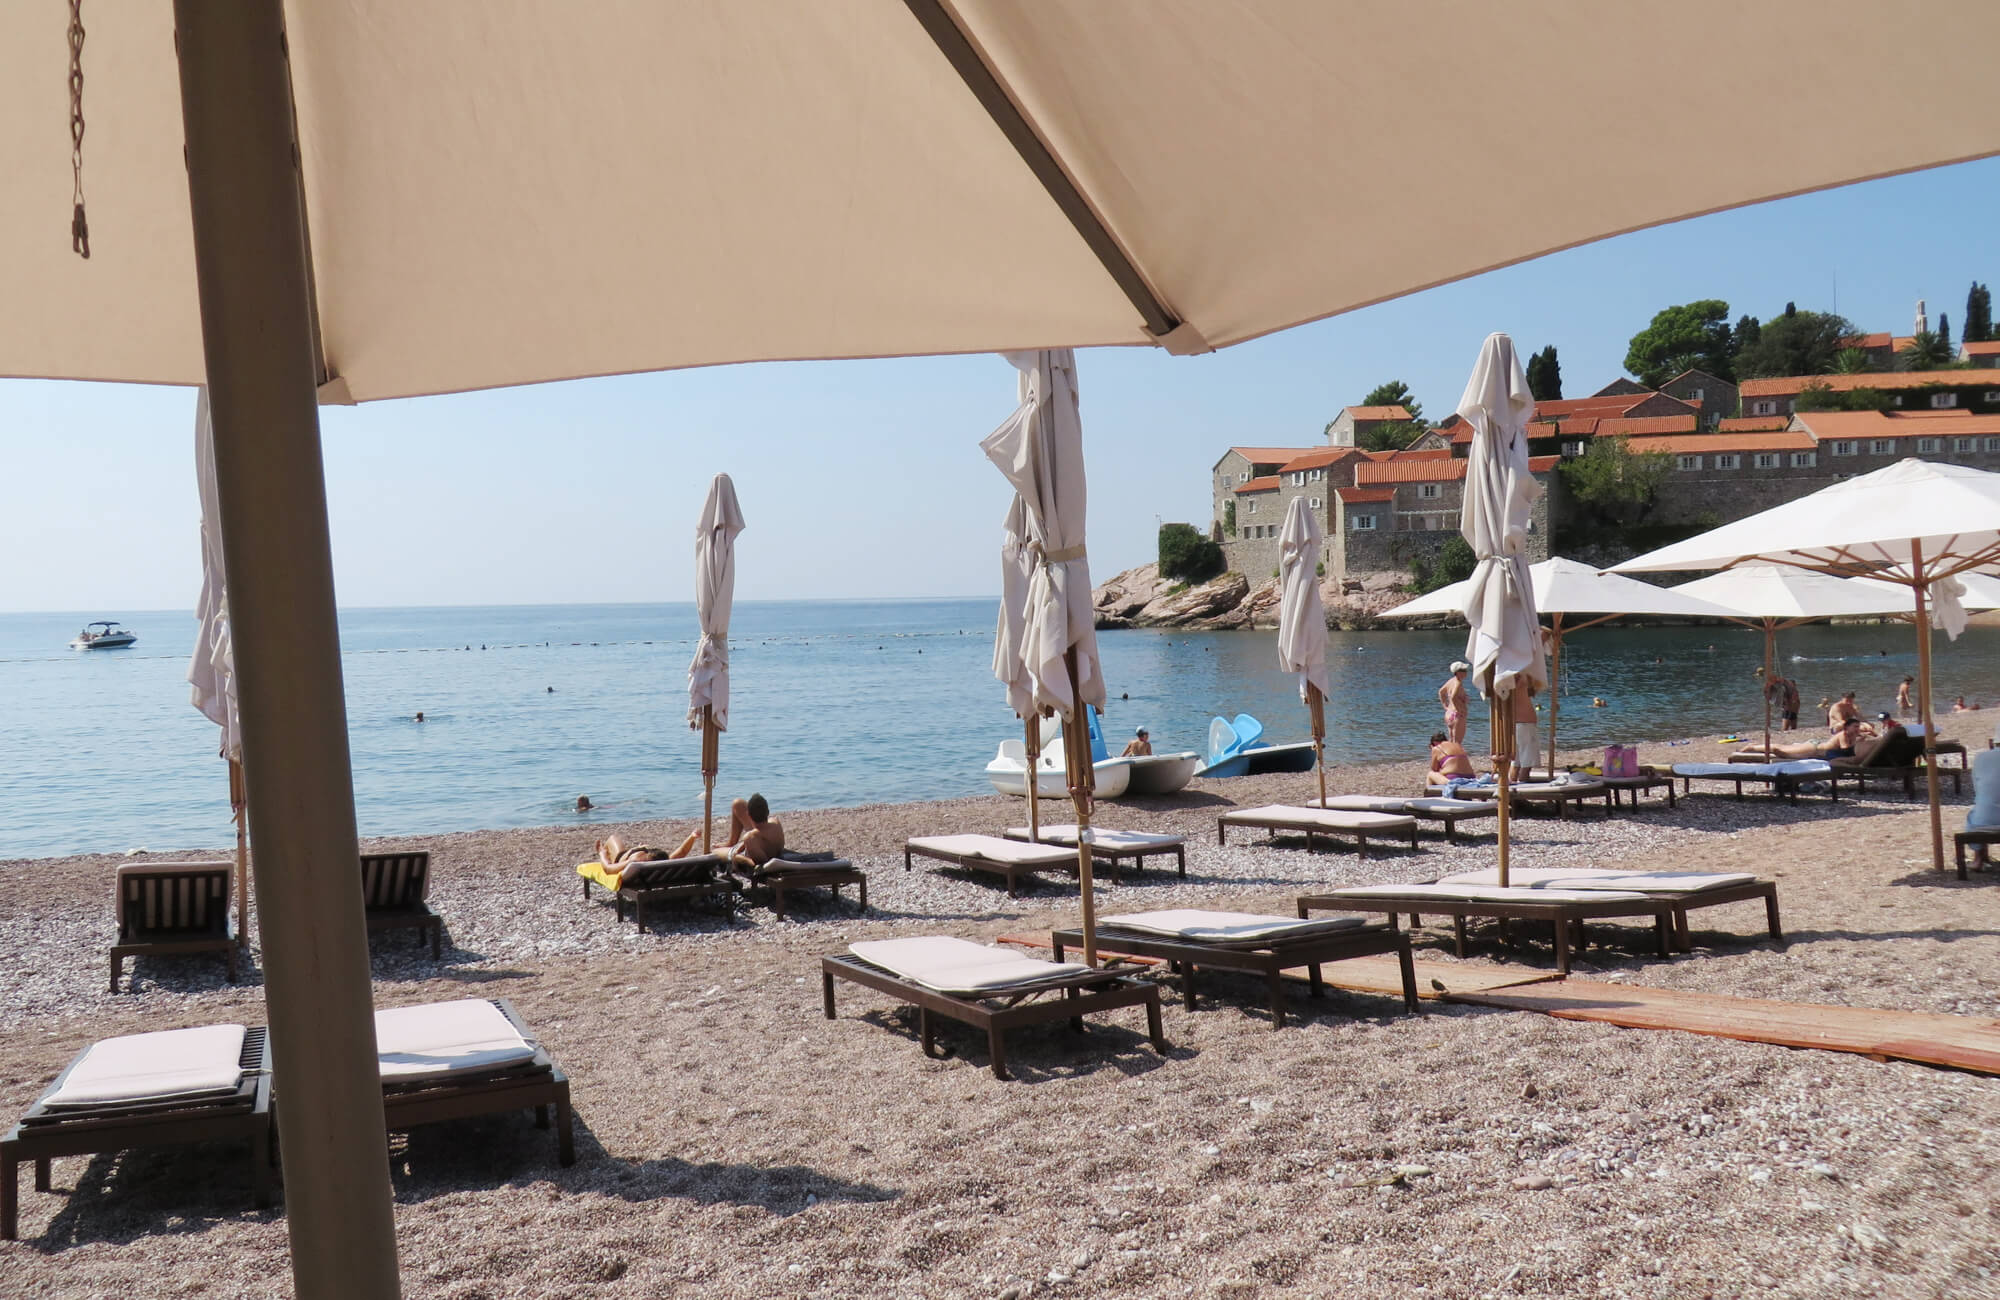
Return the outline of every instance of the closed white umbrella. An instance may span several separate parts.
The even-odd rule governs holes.
[[[1964,625],[1963,586],[1956,576],[2000,564],[2000,475],[1956,465],[1907,459],[1617,565],[1619,572],[1724,569],[1751,563],[1775,564],[1892,583],[1909,593],[1911,615],[1918,626],[1919,711],[1923,723],[1934,867],[1945,868],[1931,701],[1931,628],[1938,625],[1954,638]]]
[[[1460,529],[1478,559],[1462,610],[1470,625],[1466,654],[1474,679],[1489,702],[1498,791],[1499,824],[1498,867],[1501,886],[1508,884],[1511,816],[1507,789],[1514,753],[1513,692],[1547,684],[1541,631],[1525,549],[1533,506],[1542,490],[1530,473],[1526,430],[1535,402],[1510,336],[1498,332],[1487,337],[1457,410],[1474,429],[1465,483]]]
[[[1040,709],[1036,706],[1025,660],[1026,625],[1028,592],[1037,561],[1035,548],[1030,545],[1027,507],[1017,493],[1004,520],[1001,552],[1002,592],[994,645],[993,670],[995,677],[1006,685],[1009,705],[1023,721],[1027,801],[1029,810],[1030,839],[1039,843],[1037,776],[1040,746]],[[1029,399],[1029,376],[1025,371],[1018,376],[1024,405]]]
[[[705,499],[695,540],[695,601],[700,633],[696,651],[688,671],[689,725],[702,731],[702,772],[704,788],[703,852],[712,848],[712,799],[719,762],[719,734],[727,729],[729,697],[728,637],[735,581],[734,540],[745,526],[731,478],[726,474],[716,474]]]
[[[1528,567],[1537,610],[1549,619],[1547,630],[1553,662],[1550,669],[1548,760],[1552,770],[1556,760],[1563,638],[1566,634],[1624,616],[1731,618],[1731,611],[1705,601],[1561,557],[1554,557]],[[1472,590],[1469,580],[1442,588],[1387,612],[1383,617],[1400,618],[1463,612]]]
[[[1302,701],[1307,705],[1312,728],[1321,807],[1325,804],[1324,703],[1327,692],[1327,626],[1317,572],[1323,544],[1323,528],[1304,497],[1293,498],[1280,534],[1280,611],[1278,635],[1278,655],[1280,670],[1298,674]]]
[[[1097,648],[1086,547],[1087,490],[1074,355],[1068,348],[1005,354],[1022,376],[1023,400],[1012,416],[981,443],[982,449],[1015,489],[1026,517],[1028,545],[1034,564],[1029,577],[1021,635],[1022,661],[1032,709],[1063,713],[1068,785],[1076,811],[1085,961],[1094,965],[1096,953],[1090,821],[1094,784],[1087,709],[1104,704],[1105,692]]]
[[[247,795],[242,768],[242,747],[229,619],[212,423],[206,388],[197,391],[195,454],[198,490],[202,511],[200,530],[203,581],[196,611],[199,632],[187,674],[193,706],[221,729],[220,754],[228,764],[230,801],[236,836],[237,943],[247,948],[248,921]]]
[[[1731,617],[1761,627],[1764,633],[1764,750],[1769,755],[1771,742],[1771,688],[1776,659],[1776,632],[1832,617],[1898,616],[1907,612],[1909,594],[1902,588],[1869,580],[1842,578],[1817,571],[1763,564],[1746,564],[1673,587],[1673,591],[1727,608]]]

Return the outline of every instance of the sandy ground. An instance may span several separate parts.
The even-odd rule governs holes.
[[[1217,977],[1197,1013],[1167,999],[1168,1056],[1153,1054],[1136,1011],[1100,1018],[1087,1033],[1025,1032],[1009,1047],[1015,1082],[991,1077],[982,1039],[953,1026],[945,1061],[920,1055],[912,1012],[846,985],[836,1021],[822,1018],[816,958],[860,939],[929,932],[992,937],[1074,923],[1076,886],[1050,882],[1011,902],[997,885],[943,868],[903,872],[899,846],[908,833],[995,829],[1025,819],[1019,801],[981,799],[788,815],[793,843],[839,849],[870,870],[872,910],[806,902],[783,924],[758,907],[734,925],[697,911],[642,935],[581,893],[571,869],[603,827],[456,834],[416,841],[434,853],[433,901],[449,923],[446,959],[434,965],[407,934],[376,940],[377,1001],[386,1006],[473,995],[510,997],[574,1079],[580,1161],[566,1171],[524,1114],[421,1130],[391,1145],[405,1294],[413,1297],[638,1296],[2000,1296],[2000,1081],[1905,1064],[1432,1003],[1410,1018],[1388,997],[1335,993],[1274,1034],[1254,984]],[[1517,862],[1759,870],[1780,880],[1789,944],[1773,947],[1756,904],[1694,912],[1695,952],[1662,963],[1630,926],[1579,959],[1577,976],[1813,1002],[2000,1016],[1996,874],[1961,881],[1929,871],[1923,808],[1894,791],[1857,801],[1694,798],[1613,819],[1520,821]],[[53,1195],[22,1179],[22,1241],[0,1249],[8,1295],[257,1297],[286,1291],[288,1268],[282,1211],[252,1212],[241,1150],[219,1149],[58,1161]],[[132,993],[104,991],[112,857],[0,864],[0,924],[13,959],[0,972],[0,1109],[18,1112],[86,1041],[111,1034],[233,1019],[262,1023],[257,967],[232,988],[213,959],[142,960]],[[1105,805],[1100,823],[1191,835],[1186,881],[1165,868],[1099,893],[1103,912],[1194,905],[1288,913],[1298,893],[1329,884],[1418,879],[1492,863],[1490,835],[1450,849],[1306,852],[1294,841],[1214,845],[1218,810],[1306,796],[1310,776],[1211,783],[1172,799]],[[1473,959],[1550,967],[1546,937],[1516,930],[1512,947],[1478,931]],[[1421,769],[1394,764],[1336,771],[1331,789],[1403,793]],[[1648,762],[1713,758],[1720,745],[1646,746]],[[1448,930],[1422,931],[1419,956],[1452,962]],[[631,827],[657,843],[685,824]]]

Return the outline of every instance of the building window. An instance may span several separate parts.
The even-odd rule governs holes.
[[[1778,453],[1774,451],[1761,451],[1750,458],[1750,468],[1755,469],[1778,469]]]
[[[1376,531],[1377,523],[1376,516],[1372,514],[1358,514],[1350,517],[1350,531]]]
[[[1585,454],[1585,447],[1583,441],[1570,441],[1562,444],[1562,456],[1574,458]]]
[[[1440,485],[1433,483],[1419,484],[1418,497],[1424,499],[1436,499],[1440,494]]]
[[[1794,468],[1812,468],[1816,466],[1816,452],[1810,451],[1792,452],[1790,459],[1790,465]]]
[[[1717,454],[1714,459],[1714,468],[1718,470],[1735,470],[1741,467],[1741,456],[1736,454]]]
[[[1894,441],[1890,439],[1875,439],[1870,441],[1869,450],[1871,455],[1892,455],[1895,451]]]
[[[1990,453],[2000,452],[2000,437],[1989,436],[1983,439],[1983,448],[1985,452]]]
[[[1321,508],[1322,502],[1321,498],[1314,497],[1310,499],[1310,508],[1317,510]]]
[[[1703,457],[1699,455],[1679,455],[1677,459],[1677,469],[1684,471],[1701,470],[1703,462]]]
[[[2000,390],[1987,390],[1983,395],[1983,402],[1988,403],[2000,403]]]
[[[1701,401],[1705,400],[1705,389],[1701,387],[1695,387],[1692,391],[1691,399],[1695,401]]]
[[[1918,438],[1917,443],[1917,453],[1922,454],[1936,454],[1940,451],[1941,442],[1940,438]]]
[[[1249,504],[1248,513],[1255,514],[1258,510],[1258,503],[1253,499]]]
[[[1969,437],[1954,437],[1953,442],[1953,452],[1968,453],[1975,451],[1976,439]]]
[[[1753,403],[1752,415],[1775,415],[1778,410],[1778,403],[1774,400],[1759,400]]]
[[[1833,441],[1829,445],[1831,454],[1838,456],[1851,456],[1856,454],[1858,445],[1854,440]]]
[[[1930,406],[1934,409],[1945,409],[1957,407],[1957,393],[1933,393],[1930,398]]]

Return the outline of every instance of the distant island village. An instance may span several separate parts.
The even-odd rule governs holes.
[[[1529,431],[1532,473],[1544,489],[1530,533],[1530,562],[1558,555],[1606,566],[1910,457],[2000,470],[2000,351],[1986,286],[1973,282],[1956,344],[1950,319],[1917,302],[1911,335],[1866,332],[1839,315],[1799,309],[1792,303],[1768,322],[1747,314],[1731,322],[1729,303],[1707,299],[1665,308],[1631,340],[1623,375],[1582,397],[1566,397],[1556,347],[1533,354],[1526,373],[1538,405]],[[1210,468],[1212,511],[1205,524],[1169,523],[1160,528],[1157,560],[1109,577],[1093,593],[1098,627],[1263,628],[1277,621],[1280,530],[1293,498],[1304,497],[1325,529],[1322,594],[1331,625],[1370,629],[1388,609],[1471,574],[1475,557],[1457,530],[1472,430],[1455,412],[1433,423],[1404,383],[1391,380],[1339,412],[1324,428],[1322,441],[1306,446],[1229,445]]]

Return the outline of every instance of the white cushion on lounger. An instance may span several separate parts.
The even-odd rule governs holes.
[[[1277,805],[1269,805],[1257,808],[1236,810],[1221,815],[1224,821],[1278,822],[1301,829],[1307,828],[1343,831],[1412,829],[1415,821],[1409,816],[1370,812]]]
[[[1601,790],[1606,786],[1601,779],[1586,777],[1571,777],[1573,778],[1509,784],[1510,793],[1519,797],[1532,798],[1539,796],[1584,793]]]
[[[375,1020],[380,1074],[384,1081],[489,1069],[533,1060],[536,1051],[492,1002],[480,999],[468,999],[378,1011]]]
[[[1102,918],[1098,923],[1100,931],[1122,930],[1225,947],[1262,947],[1277,942],[1362,927],[1366,922],[1356,916],[1303,920],[1265,914],[1173,909]]]
[[[1408,800],[1394,797],[1365,795],[1336,795],[1326,798],[1323,807],[1330,810],[1365,811],[1399,815],[1407,813]],[[1323,806],[1316,798],[1305,806],[1315,808]]]
[[[1497,814],[1498,800],[1480,800],[1439,797],[1424,797],[1402,801],[1411,814],[1453,814],[1462,816],[1469,814]]]
[[[1330,891],[1329,896],[1339,898],[1432,898],[1443,901],[1565,901],[1644,900],[1648,895],[1632,892],[1564,888],[1502,887],[1438,882],[1431,884],[1348,887]]]
[[[1510,885],[1541,890],[1551,885],[1570,890],[1621,890],[1654,893],[1692,893],[1755,882],[1756,876],[1746,873],[1651,872],[1553,868],[1513,868],[1509,874]],[[1438,883],[1452,885],[1499,885],[1497,867],[1445,876]]]
[[[182,1099],[193,1100],[235,1092],[243,1076],[240,1060],[246,1031],[243,1025],[230,1024],[154,1032],[111,1038],[95,1043],[83,1053],[57,1092],[44,1099],[43,1105],[56,1109]]]
[[[1676,776],[1764,779],[1779,777],[1826,776],[1834,770],[1828,762],[1817,758],[1758,764],[1700,763],[1676,764],[1670,769]]]
[[[1024,843],[993,836],[973,834],[914,837],[907,843],[913,847],[930,849],[960,857],[977,857],[1011,865],[1025,866],[1070,863],[1075,861],[1075,852],[1051,845]]]
[[[1185,844],[1187,837],[1182,835],[1141,832],[1092,827],[1093,843],[1101,846],[1123,849],[1146,849],[1172,847]],[[1039,829],[1043,842],[1075,846],[1078,832],[1076,824],[1043,825]],[[1024,840],[1030,835],[1030,827],[1009,827],[1008,836]]]
[[[945,993],[983,995],[1033,987],[1052,981],[1065,980],[1090,969],[1079,963],[1057,963],[1031,957],[1017,951],[944,936],[925,936],[853,943],[849,950],[855,957],[929,988]]]

